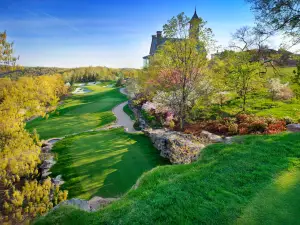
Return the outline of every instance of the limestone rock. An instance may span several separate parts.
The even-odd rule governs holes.
[[[70,205],[78,208],[82,210],[90,212],[91,210],[90,211],[90,206],[88,201],[74,198],[73,199],[67,200],[58,204],[58,205],[53,208],[54,211],[56,209],[63,205]]]
[[[55,164],[53,160],[46,160],[41,164],[40,168],[43,169],[49,169]]]
[[[56,176],[56,177],[51,179],[52,183],[56,185],[61,185],[65,182],[62,180],[62,175],[60,175]]]
[[[114,201],[118,200],[118,198],[104,198],[97,196],[96,196],[91,199],[92,200],[87,201],[87,200],[78,199],[74,198],[60,203],[52,209],[54,210],[58,208],[63,205],[68,205],[73,206],[85,211],[90,212],[95,211],[109,204]]]
[[[88,201],[88,202],[90,206],[90,211],[95,211],[109,204],[114,201],[118,200],[118,198],[104,198],[97,196],[94,197]]]
[[[287,130],[293,132],[300,132],[300,124],[291,124],[287,125]]]
[[[42,146],[41,150],[43,153],[47,153],[51,151],[52,147],[48,145],[43,147]]]
[[[168,158],[172,164],[187,164],[192,162],[198,159],[200,152],[205,146],[204,144],[199,142],[197,138],[191,135],[175,131],[171,131],[166,129],[154,129],[156,130],[149,129],[145,129],[144,132],[146,136],[149,136],[154,146],[160,151],[160,155],[165,158]]]
[[[212,143],[219,143],[224,142],[223,138],[217,135],[211,133],[207,131],[203,130],[201,133],[201,136],[208,138]]]

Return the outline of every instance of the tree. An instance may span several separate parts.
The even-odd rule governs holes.
[[[251,53],[252,55],[252,60],[257,61],[263,60],[267,59],[268,55],[268,48],[267,41],[270,36],[270,35],[263,32],[259,24],[258,26],[254,27],[244,26],[236,30],[237,31],[233,34],[232,35],[232,40],[230,44],[230,47],[239,51],[247,51]]]
[[[255,62],[251,61],[251,54],[247,52],[231,52],[225,60],[225,66],[227,69],[228,80],[227,82],[229,87],[237,93],[242,100],[242,112],[246,111],[246,105],[249,95],[260,89],[263,85],[265,80],[263,76],[262,77],[260,73],[262,65],[260,62]]]
[[[297,61],[297,66],[295,70],[293,72],[293,76],[292,80],[293,86],[293,91],[297,98],[298,100],[300,97],[300,58],[296,59]]]
[[[192,95],[197,96],[199,84],[206,74],[208,62],[207,57],[207,51],[213,42],[211,29],[205,27],[205,22],[200,18],[193,22],[189,21],[191,20],[182,13],[168,21],[168,23],[163,26],[163,30],[165,37],[167,40],[163,46],[159,50],[150,61],[150,65],[147,70],[150,78],[148,82],[155,86],[157,90],[172,92],[173,105],[177,105],[179,109],[177,116],[180,122],[180,127],[182,130],[185,124],[190,107],[188,105]],[[189,24],[193,24],[190,29]]]
[[[0,74],[3,73],[16,70],[17,69],[22,67],[17,66],[16,63],[18,59],[18,57],[13,56],[13,42],[11,42],[11,43],[7,41],[7,35],[5,31],[4,32],[0,32]]]
[[[46,112],[56,106],[60,97],[66,94],[67,90],[61,75],[53,75],[51,76],[27,77],[21,77],[16,80],[12,80],[8,78],[0,78],[0,224],[11,222],[12,224],[25,223],[26,218],[32,218],[38,214],[43,213],[60,201],[66,198],[68,192],[61,192],[58,187],[51,185],[50,178],[43,183],[37,182],[38,174],[38,165],[41,161],[40,158],[41,144],[36,134],[30,134],[24,129],[26,120],[33,116],[44,116]],[[16,59],[12,55],[12,49],[11,44],[6,43],[6,34],[2,32],[0,47],[0,69],[14,70]]]
[[[250,3],[251,3],[252,7],[251,8],[254,12],[256,16],[256,20],[262,25],[261,28],[263,28],[264,33],[274,34],[276,32],[281,31],[288,36],[292,38],[292,44],[296,44],[300,43],[300,7],[299,0],[245,0]]]

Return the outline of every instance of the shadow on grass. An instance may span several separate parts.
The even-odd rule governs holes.
[[[154,148],[148,138],[140,134],[129,134],[124,132],[123,129],[116,129],[112,130],[83,134],[64,139],[56,144],[53,151],[57,153],[57,157],[58,161],[51,170],[54,176],[61,174],[66,182],[62,187],[69,191],[69,198],[78,197],[88,199],[96,195],[104,197],[115,197],[124,193],[133,186],[142,173],[149,170],[158,165],[165,165],[167,162],[159,156],[159,152]]]
[[[163,167],[148,174],[142,181],[138,189],[130,192],[122,200],[107,208],[98,212],[96,218],[102,218],[100,222],[104,223],[109,222],[133,221],[146,224],[162,223],[169,224],[183,224],[189,221],[196,224],[235,224],[236,220],[242,215],[244,209],[251,204],[251,200],[263,201],[262,195],[267,193],[266,189],[283,172],[296,167],[300,164],[300,144],[299,140],[300,134],[282,134],[274,136],[255,136],[243,137],[243,144],[233,144],[229,145],[219,144],[211,145],[204,150],[202,160],[189,165],[181,165],[169,167]],[[269,204],[264,212],[259,212],[259,205],[256,209],[257,217],[270,213],[269,221],[273,221],[271,215],[279,214],[280,221],[297,221],[298,217],[299,202],[297,197],[292,201],[292,205],[298,205],[292,211],[285,210],[284,205],[277,207],[278,203],[287,204],[294,197],[293,191],[299,192],[300,187],[299,176],[295,176],[296,184],[290,190],[289,194],[285,195],[282,187],[267,195],[273,199],[266,200]],[[264,194],[258,194],[263,190]],[[274,201],[278,196],[279,200]]]

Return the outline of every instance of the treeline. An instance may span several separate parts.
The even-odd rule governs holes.
[[[92,82],[99,81],[116,80],[122,78],[128,78],[137,77],[139,73],[140,70],[136,69],[115,69],[104,67],[81,67],[83,68],[79,68],[69,69],[69,70],[62,73],[64,80],[72,85],[73,83],[80,82]]]
[[[0,78],[0,224],[7,222],[14,224],[23,223],[38,215],[46,212],[59,202],[67,198],[67,192],[59,191],[59,187],[52,184],[50,178],[43,181],[39,181],[39,177],[38,166],[41,162],[40,156],[41,143],[36,133],[30,134],[25,129],[25,121],[34,116],[44,116],[48,109],[56,107],[61,97],[67,94],[67,89],[61,75],[51,75],[53,76],[22,77],[17,80],[13,80],[9,78]]]
[[[24,76],[28,77],[37,76],[59,74],[63,75],[64,80],[71,83],[76,82],[90,82],[104,80],[116,80],[120,78],[124,78],[137,77],[140,70],[139,69],[125,68],[116,69],[114,68],[102,67],[90,67],[68,68],[44,67],[22,67],[14,68],[11,70],[7,68],[0,70],[0,78],[6,77],[14,80]]]
[[[20,67],[15,70],[11,71],[4,71],[0,72],[0,77],[8,77],[12,79],[17,79],[18,77],[27,76],[38,76],[56,74],[60,74],[68,69],[63,68],[51,67]]]

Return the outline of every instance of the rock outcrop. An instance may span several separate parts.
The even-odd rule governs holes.
[[[60,206],[67,205],[73,206],[80,209],[88,212],[92,212],[104,207],[114,201],[118,200],[118,198],[104,198],[97,196],[96,196],[91,199],[92,200],[87,201],[87,200],[78,199],[74,198],[60,203],[52,209],[54,210],[60,207]]]
[[[201,151],[205,146],[208,142],[208,139],[203,139],[205,138],[200,139],[193,136],[193,135],[181,133],[181,132],[166,130],[168,129],[158,129],[154,130],[150,129],[146,129],[144,132],[146,136],[150,137],[151,140],[154,146],[160,151],[160,155],[165,158],[168,158],[172,164],[187,164],[197,160],[199,156]]]
[[[42,144],[41,150],[43,158],[42,163],[39,167],[42,179],[48,177],[51,173],[50,171],[51,167],[57,162],[54,160],[54,156],[51,152],[51,150],[53,146],[57,141],[62,140],[59,138],[53,138],[55,139],[50,139],[46,141]]]
[[[129,99],[128,104],[129,108],[133,111],[134,114],[136,119],[139,124],[140,129],[143,130],[149,128],[149,126],[145,120],[142,115],[141,110],[140,108],[135,107],[131,99],[130,101]]]
[[[300,132],[300,124],[291,124],[287,125],[287,130],[293,132]]]
[[[217,135],[211,133],[207,131],[203,130],[200,135],[201,136],[207,138],[210,142],[215,143],[220,143],[224,142],[224,139],[221,137]]]

